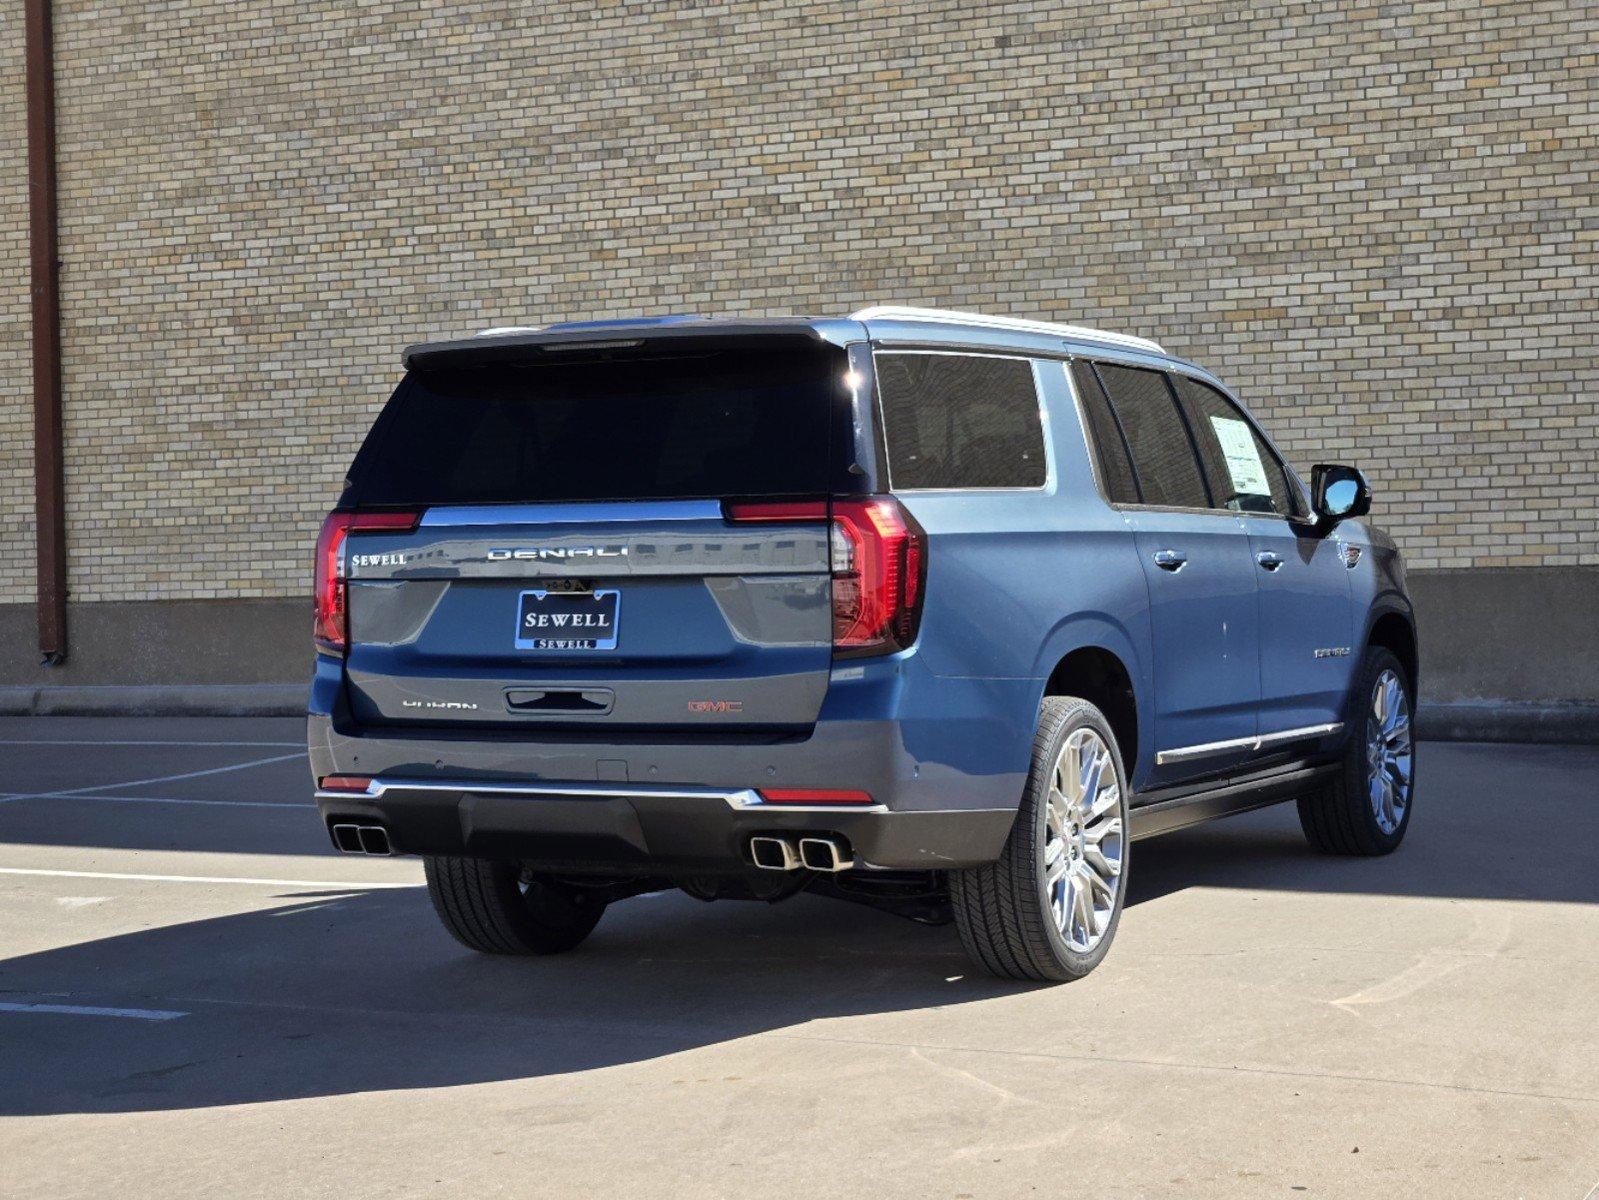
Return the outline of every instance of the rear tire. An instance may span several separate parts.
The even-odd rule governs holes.
[[[429,896],[442,923],[452,936],[470,949],[489,954],[542,955],[566,952],[581,943],[595,927],[606,905],[548,878],[528,874],[517,862],[460,857],[427,856],[424,861]]]
[[[1312,846],[1322,853],[1350,856],[1372,856],[1390,853],[1404,840],[1414,802],[1415,756],[1410,714],[1414,711],[1414,688],[1400,660],[1385,647],[1367,647],[1352,697],[1347,742],[1337,777],[1326,787],[1297,801],[1301,826]]]
[[[1104,959],[1118,926],[1126,888],[1128,791],[1119,747],[1108,721],[1096,706],[1080,698],[1046,697],[1042,705],[1027,787],[1012,830],[997,862],[950,873],[951,902],[961,937],[970,958],[996,976],[1020,980],[1067,981],[1083,977]]]

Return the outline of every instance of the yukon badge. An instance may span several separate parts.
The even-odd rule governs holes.
[[[428,709],[463,710],[469,711],[478,709],[478,704],[470,702],[427,700],[402,700],[402,707],[411,709],[422,708]]]

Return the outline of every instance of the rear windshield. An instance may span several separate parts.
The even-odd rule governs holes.
[[[816,494],[827,491],[829,419],[844,373],[835,347],[767,347],[580,362],[564,360],[413,371],[396,391],[352,467],[346,503],[365,505],[429,505]]]

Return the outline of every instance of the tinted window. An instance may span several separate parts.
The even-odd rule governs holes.
[[[1161,506],[1204,508],[1210,504],[1203,478],[1185,424],[1162,372],[1104,364],[1096,365],[1127,438],[1145,504]]]
[[[1101,477],[1108,499],[1115,503],[1137,503],[1140,497],[1125,443],[1108,402],[1091,365],[1078,359],[1071,364],[1073,383],[1086,417],[1090,442],[1093,446]]]
[[[1224,395],[1204,383],[1179,375],[1172,378],[1188,413],[1216,505],[1239,511],[1297,515],[1297,506],[1283,465],[1237,407]]]
[[[843,375],[842,358],[834,353],[766,348],[755,351],[716,351],[582,362],[545,362],[459,367],[410,374],[396,392],[352,468],[348,503],[408,505],[816,494],[827,491],[827,451],[831,405]]]
[[[1017,359],[949,354],[885,353],[875,357],[892,486],[899,488],[949,488],[1042,487],[1046,480],[1046,462],[1040,410],[1031,362]]]

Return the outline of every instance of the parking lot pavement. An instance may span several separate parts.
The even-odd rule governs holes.
[[[485,960],[455,946],[431,917],[417,861],[338,857],[317,822],[296,721],[0,719],[0,1195],[21,1197],[366,1195],[1040,1197],[1063,1195],[1586,1197],[1599,1172],[1599,749],[1426,744],[1417,809],[1407,845],[1385,861],[1324,860],[1306,850],[1290,807],[1267,810],[1134,847],[1130,905],[1107,963],[1084,982],[1055,988],[1000,984],[972,972],[952,932],[821,899],[705,905],[675,893],[617,905],[577,954],[537,961]]]

